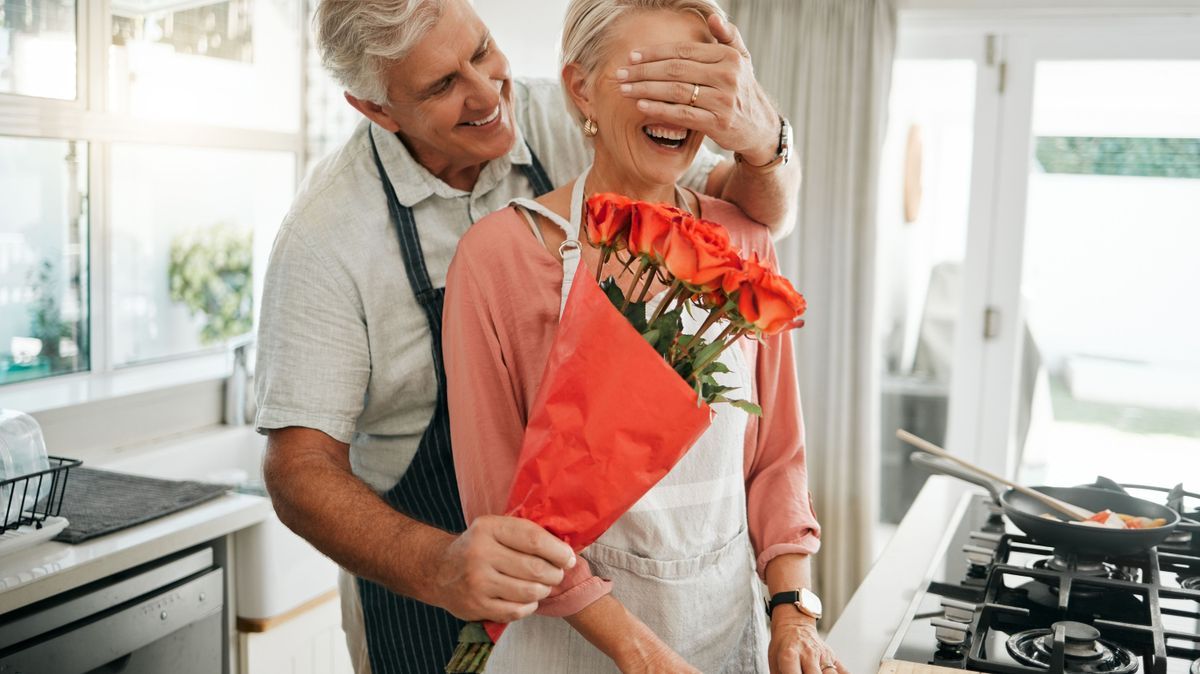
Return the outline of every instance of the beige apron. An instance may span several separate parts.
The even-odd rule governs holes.
[[[613,595],[687,662],[705,673],[768,672],[766,659],[769,637],[752,547],[747,532],[746,499],[743,462],[747,414],[724,403],[715,407],[715,420],[682,460],[594,544],[581,552],[597,576],[613,580]],[[614,662],[584,639],[563,619],[535,615],[510,625],[495,648],[486,668],[489,674],[587,674],[618,671]],[[575,181],[570,223],[529,199],[514,202],[545,216],[565,229],[567,241],[560,249],[564,259],[563,305],[579,259],[578,233],[586,172]],[[729,396],[749,398],[751,372],[742,349],[734,346],[721,357],[731,372],[716,377],[723,385],[737,387]],[[685,330],[697,331],[704,316],[683,315]],[[707,336],[715,337],[726,325],[722,322],[712,327]],[[649,312],[662,299],[661,294],[650,303]]]

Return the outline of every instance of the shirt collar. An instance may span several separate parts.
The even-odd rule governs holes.
[[[414,158],[399,137],[373,123],[369,125],[380,154],[380,158],[396,192],[398,201],[404,206],[411,208],[431,196],[452,199],[469,195],[477,197],[490,192],[509,174],[514,166],[532,164],[532,156],[519,125],[515,130],[515,141],[513,147],[504,155],[487,163],[482,170],[473,190],[469,193],[450,186],[430,172]]]

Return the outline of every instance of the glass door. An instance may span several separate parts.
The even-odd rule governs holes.
[[[912,449],[895,438],[895,429],[903,428],[944,446],[948,440],[948,423],[952,416],[972,407],[976,388],[962,385],[979,377],[961,372],[959,326],[967,297],[965,288],[980,266],[965,263],[972,233],[986,229],[987,187],[991,182],[992,166],[979,160],[992,155],[998,116],[996,39],[978,31],[902,25],[893,71],[887,128],[880,167],[878,208],[877,307],[878,339],[883,363],[881,380],[880,525],[876,550],[907,511],[927,475],[907,460]]]
[[[1100,474],[1120,481],[1171,486],[1189,475],[1200,486],[1200,268],[1200,22],[1183,18],[1030,32],[1012,42],[1001,141],[1009,154],[999,153],[995,236],[985,302],[1001,316],[998,338],[987,345],[980,384],[984,406],[975,440],[985,455],[1004,459],[1002,466],[1026,483],[1065,485],[1089,483]]]

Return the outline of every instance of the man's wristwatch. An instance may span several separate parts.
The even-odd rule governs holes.
[[[758,172],[768,172],[780,166],[785,166],[791,159],[793,140],[793,130],[788,120],[780,115],[780,134],[776,157],[764,165],[755,165],[750,163],[739,153],[734,153],[734,158],[737,163]]]
[[[803,614],[818,621],[822,616],[822,603],[818,596],[806,588],[802,588],[797,590],[781,592],[773,595],[767,604],[767,613],[769,618],[773,613],[773,611],[778,605],[791,604]]]

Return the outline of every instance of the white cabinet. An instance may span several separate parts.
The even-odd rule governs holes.
[[[239,621],[240,674],[354,674],[341,625],[340,600],[335,592],[294,612],[275,619],[250,623]],[[260,629],[263,631],[241,631],[245,628]]]

